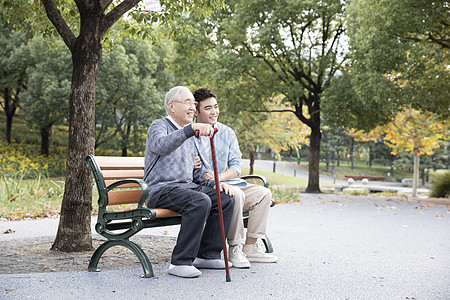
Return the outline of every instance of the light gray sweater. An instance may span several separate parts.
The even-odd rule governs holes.
[[[156,120],[151,124],[147,133],[144,178],[149,187],[149,195],[146,201],[147,207],[156,207],[156,203],[159,198],[163,188],[167,186],[179,186],[187,188],[192,188],[198,185],[206,185],[214,187],[214,181],[206,181],[202,179],[206,171],[203,167],[199,169],[194,170],[194,159],[197,155],[194,144],[194,132],[190,124],[181,129],[179,129],[166,118]]]

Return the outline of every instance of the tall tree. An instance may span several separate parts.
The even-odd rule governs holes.
[[[70,53],[62,42],[44,38],[37,36],[30,41],[30,59],[34,64],[27,69],[28,79],[27,89],[23,95],[23,110],[25,119],[32,127],[36,127],[39,131],[41,136],[41,149],[40,153],[44,155],[49,155],[49,148],[51,140],[52,127],[56,124],[61,123],[68,118],[69,98],[72,66]]]
[[[85,163],[86,155],[94,153],[95,139],[95,97],[97,74],[102,55],[102,39],[110,28],[126,13],[136,6],[142,0],[124,0],[120,1],[104,0],[93,1],[89,0],[64,0],[58,1],[54,0],[30,1],[26,0],[12,1],[8,0],[0,3],[1,13],[13,22],[18,20],[18,16],[29,14],[27,21],[50,34],[52,30],[43,18],[41,2],[47,17],[71,52],[73,65],[69,108],[69,139],[67,157],[67,169],[65,189],[61,209],[61,216],[57,233],[52,249],[69,252],[92,249],[92,240],[90,227],[92,192],[92,175]],[[123,18],[124,22],[131,21],[132,16],[136,21],[130,25],[130,33],[150,36],[153,28],[147,25],[156,22],[170,22],[189,12],[198,16],[222,4],[222,0],[212,0],[208,1],[198,0],[181,1],[171,0],[160,0],[161,9],[157,11],[150,11],[144,12],[142,7],[129,14],[130,19]]]
[[[164,109],[162,101],[165,90],[158,90],[156,86],[159,74],[165,70],[157,70],[158,61],[164,59],[153,48],[148,41],[125,38],[110,51],[106,52],[100,67],[97,89],[97,101],[96,118],[97,128],[96,147],[102,145],[111,146],[111,148],[118,148],[122,150],[122,156],[127,156],[129,148],[135,153],[142,152],[145,146],[145,140],[140,133],[145,132],[152,120],[162,116]]]
[[[448,121],[441,121],[433,114],[429,112],[423,112],[410,108],[406,108],[395,116],[390,123],[382,126],[377,126],[371,131],[365,134],[357,131],[356,135],[366,140],[375,140],[382,136],[386,145],[392,149],[392,154],[396,155],[401,152],[404,151],[413,153],[414,168],[413,171],[413,188],[412,195],[417,197],[417,190],[419,179],[419,159],[420,155],[427,154],[429,155],[434,153],[434,149],[439,148],[441,143],[447,142],[450,133]]]
[[[205,25],[210,24],[218,29],[209,36],[222,49],[227,56],[236,56],[236,65],[230,67],[247,76],[247,80],[241,83],[240,90],[246,90],[249,79],[257,82],[261,101],[271,99],[275,95],[283,95],[284,102],[293,108],[286,110],[295,114],[298,119],[309,127],[311,131],[309,139],[309,178],[306,192],[320,192],[319,183],[319,167],[321,132],[321,98],[323,91],[327,89],[331,79],[347,59],[344,41],[344,28],[346,1],[268,1],[258,0],[246,1],[236,0],[227,2],[226,8],[213,16]]]
[[[28,41],[29,37],[25,34],[14,29],[12,25],[7,23],[2,16],[0,18],[0,105],[4,111],[6,116],[6,127],[5,134],[7,143],[11,143],[11,134],[13,119],[17,110],[21,104],[21,94],[26,88],[27,83],[26,68],[30,65]]]

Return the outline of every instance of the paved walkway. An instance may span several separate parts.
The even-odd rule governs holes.
[[[1,267],[0,282],[0,299],[217,299],[450,299],[450,212],[447,206],[434,206],[430,204],[372,196],[358,196],[323,194],[300,194],[300,202],[278,205],[271,209],[268,232],[280,261],[275,264],[253,264],[250,269],[230,269],[232,282],[225,282],[225,272],[221,270],[205,270],[200,278],[194,279],[177,278],[166,274],[168,263],[165,259],[169,251],[161,251],[162,258],[153,267],[157,278],[149,279],[141,278],[142,268],[136,264],[118,268],[117,262],[106,257],[101,266],[104,270],[98,273],[87,272],[72,263],[77,255],[69,259],[47,254],[39,245],[51,243],[56,233],[58,220],[0,222],[0,265],[4,263],[11,254],[17,261]],[[178,231],[178,226],[163,228],[147,229],[137,237],[143,245],[148,245],[147,253],[152,256],[160,245],[171,245]],[[58,265],[69,265],[69,271],[58,272]],[[39,265],[36,271],[31,265]],[[40,251],[31,251],[36,246]],[[118,246],[116,252],[123,251]]]

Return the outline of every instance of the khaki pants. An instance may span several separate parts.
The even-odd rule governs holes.
[[[249,210],[249,216],[247,230],[247,236],[251,238],[261,238],[265,236],[266,227],[268,219],[268,215],[272,197],[271,191],[269,189],[262,186],[251,184],[249,184],[242,189],[234,186],[231,186],[235,193],[235,205],[227,237],[229,246],[235,246],[239,244],[244,244],[245,240],[244,226],[243,217],[242,219],[243,210]]]

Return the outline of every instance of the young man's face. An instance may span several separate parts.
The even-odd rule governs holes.
[[[198,104],[199,109],[195,112],[195,114],[197,118],[197,122],[202,123],[207,123],[211,125],[213,125],[217,123],[219,114],[219,108],[217,102],[217,101],[213,96],[202,101]]]
[[[181,90],[180,93],[180,100],[170,102],[169,105],[170,114],[175,121],[181,126],[183,127],[188,124],[192,122],[195,110],[195,100],[191,92],[187,90]]]

